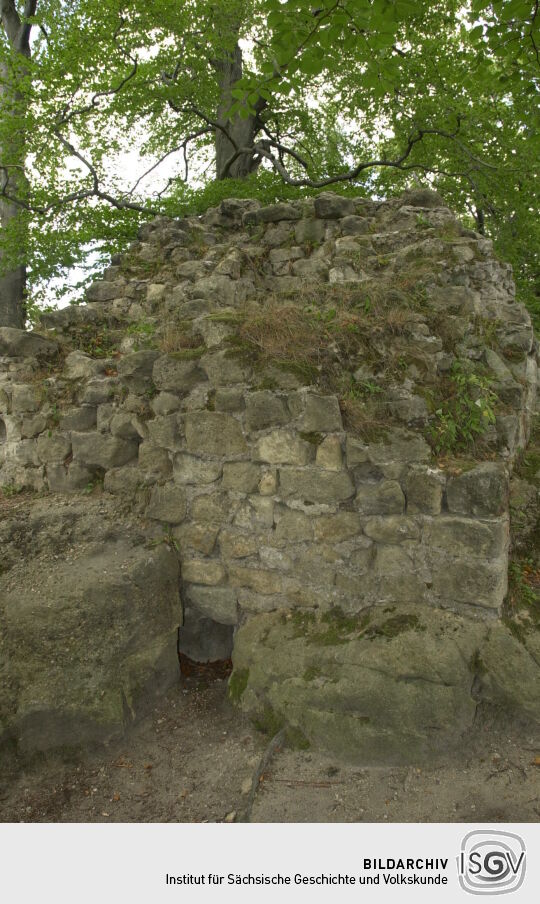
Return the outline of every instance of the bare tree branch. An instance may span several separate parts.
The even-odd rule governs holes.
[[[462,176],[473,182],[471,173],[466,171],[453,173],[419,163],[405,164],[416,145],[423,140],[426,135],[436,135],[454,141],[461,127],[461,121],[458,117],[456,128],[453,132],[432,128],[418,128],[414,134],[410,135],[406,146],[401,154],[395,160],[389,160],[384,158],[365,161],[349,169],[338,174],[317,179],[312,179],[308,176],[293,178],[279,158],[278,160],[268,147],[273,142],[255,143],[253,148],[237,148],[226,164],[227,171],[238,156],[249,153],[258,155],[263,158],[267,159],[282,178],[286,184],[297,187],[323,188],[329,185],[356,179],[366,169],[387,167],[403,170],[417,170],[442,174],[455,177]],[[291,150],[280,144],[280,150],[286,154]]]
[[[186,169],[186,174],[185,178],[187,182],[187,162],[186,153],[187,145],[193,140],[205,134],[213,133],[212,127],[203,128],[191,133],[178,145],[165,153],[138,178],[130,190],[126,192],[126,196],[132,196],[141,182],[152,172],[156,169],[171,155],[180,151],[184,151],[184,158]]]

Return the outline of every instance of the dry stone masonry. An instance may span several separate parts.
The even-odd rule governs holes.
[[[138,239],[88,290],[86,303],[43,315],[39,333],[0,329],[0,486],[30,489],[47,499],[101,498],[138,523],[145,545],[166,551],[167,564],[145,558],[146,570],[162,588],[171,556],[180,562],[182,610],[176,601],[180,651],[199,660],[234,657],[231,697],[269,729],[287,723],[291,737],[326,746],[349,757],[404,759],[442,746],[473,722],[478,704],[515,707],[528,718],[540,719],[538,702],[540,650],[537,640],[519,642],[500,621],[507,588],[509,537],[509,481],[514,461],[528,439],[537,383],[536,347],[529,316],[516,300],[510,267],[495,260],[489,240],[461,226],[435,193],[420,190],[384,203],[324,193],[314,199],[263,206],[254,201],[226,200],[203,216],[176,220],[159,218],[141,228]],[[489,385],[494,414],[470,456],[434,445],[443,397],[457,374],[474,374],[467,387]],[[19,675],[25,637],[42,628],[47,600],[55,598],[51,619],[69,581],[59,564],[53,587],[42,588],[29,604],[12,589],[4,603],[9,653],[2,663],[7,673]],[[35,738],[45,729],[25,703],[29,685],[19,677],[4,716],[5,733]],[[108,590],[86,563],[84,580],[96,582],[85,603],[75,591],[65,604],[81,613],[93,607],[93,645],[107,629]],[[126,698],[122,645],[87,692]],[[141,638],[140,657],[170,664],[171,613],[161,605],[161,629],[148,631],[151,657]],[[77,740],[76,720],[66,718],[61,691],[39,711],[67,727],[52,733],[51,745]],[[145,670],[140,688],[168,682],[162,670]],[[145,630],[137,603],[128,633]],[[148,624],[160,592],[148,592]],[[530,688],[518,701],[517,676]],[[129,586],[141,587],[128,563]]]

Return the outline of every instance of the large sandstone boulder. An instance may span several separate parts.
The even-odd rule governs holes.
[[[0,622],[3,628],[0,649],[0,739],[15,741],[20,752],[43,751],[64,747],[75,748],[108,741],[122,735],[127,725],[147,708],[150,701],[176,681],[179,673],[176,647],[178,626],[182,621],[177,555],[165,544],[149,546],[128,530],[100,538],[100,523],[93,521],[67,508],[64,527],[59,519],[51,518],[48,539],[36,544],[36,557],[21,568],[15,564],[4,577],[0,597]],[[24,525],[21,536],[40,526],[47,536],[47,525],[34,513]],[[11,538],[16,544],[17,536],[13,530]]]
[[[376,607],[351,617],[335,609],[322,614],[307,610],[269,612],[250,619],[236,634],[233,657],[234,669],[230,682],[230,697],[263,729],[272,732],[285,725],[292,740],[306,746],[313,744],[349,761],[367,763],[408,763],[453,749],[474,722],[478,708],[487,705],[526,720],[530,727],[540,727],[540,677],[538,644],[519,642],[505,626],[497,622],[488,623],[420,605]]]

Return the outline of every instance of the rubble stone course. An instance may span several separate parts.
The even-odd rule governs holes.
[[[449,728],[470,725],[476,708],[467,663],[485,640],[491,661],[517,641],[502,638],[501,614],[507,589],[509,480],[516,455],[526,445],[535,399],[537,372],[536,345],[528,313],[517,301],[510,267],[494,259],[489,240],[461,226],[434,192],[418,192],[383,203],[324,192],[318,198],[261,206],[258,202],[229,199],[202,216],[175,221],[160,217],[140,229],[138,239],[87,291],[85,305],[43,314],[39,333],[0,329],[0,484],[52,494],[79,494],[98,485],[142,517],[149,536],[165,536],[179,556],[184,617],[179,649],[196,659],[233,657],[236,672],[249,673],[241,703],[251,713],[271,708],[311,742],[376,755],[404,744],[404,757],[443,740]],[[264,308],[270,294],[276,303],[304,305],[319,286],[357,288],[379,280],[385,292],[393,294],[396,329],[370,337],[378,352],[398,363],[391,381],[381,387],[371,361],[338,362],[358,392],[378,391],[388,420],[374,436],[358,434],[349,423],[343,398],[316,379],[267,361],[263,370],[234,342],[248,303]],[[486,436],[486,461],[438,462],[425,438],[432,414],[425,386],[436,387],[458,358],[480,363],[489,370],[502,407]],[[301,676],[315,666],[307,655],[313,623],[337,613],[346,620],[404,608],[409,632],[371,642],[364,634],[335,633],[323,645],[323,673],[306,682]],[[513,698],[502,669],[484,682],[491,702]],[[99,352],[79,340],[98,331],[109,334],[110,344]],[[402,283],[421,295],[417,310],[404,306]],[[291,637],[290,624],[305,617],[307,630]],[[390,701],[385,718],[375,728],[376,715]],[[16,617],[16,601],[9,599],[10,624]],[[190,339],[175,346],[179,333]],[[444,621],[445,642],[437,634]]]

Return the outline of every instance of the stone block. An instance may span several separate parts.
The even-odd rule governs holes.
[[[87,379],[105,372],[105,364],[103,359],[95,359],[84,353],[76,350],[70,353],[66,358],[64,362],[64,371],[67,378],[72,379]]]
[[[352,214],[343,217],[341,224],[341,231],[344,236],[355,235],[363,235],[369,232],[369,228],[372,221],[368,218]]]
[[[139,445],[138,454],[138,460],[140,469],[144,472],[156,474],[160,476],[167,477],[171,475],[172,471],[172,464],[167,450],[155,445],[149,441],[144,441]]]
[[[178,417],[175,413],[167,416],[157,417],[147,422],[149,438],[153,445],[164,449],[173,450],[177,449],[180,443],[180,435]]]
[[[119,387],[118,379],[114,378],[105,377],[101,378],[94,378],[83,385],[79,399],[80,405],[97,406],[109,402],[115,397],[115,394]]]
[[[319,219],[311,217],[299,220],[295,227],[295,239],[301,245],[305,244],[314,245],[319,245],[324,241],[325,235],[325,224]]]
[[[428,559],[432,569],[432,592],[441,602],[465,604],[476,606],[495,612],[500,612],[507,590],[507,575],[506,558],[486,561],[476,557],[450,557],[444,553],[436,550],[429,550]]]
[[[246,412],[246,423],[250,431],[262,430],[274,426],[282,425],[286,423],[290,420],[290,416],[285,401],[274,393],[269,391],[261,391],[247,394],[245,398]]]
[[[290,542],[294,543],[308,541],[312,541],[313,537],[313,521],[307,515],[300,511],[290,510],[286,510],[276,515],[275,540],[284,543]]]
[[[150,500],[146,513],[149,518],[173,524],[179,524],[184,520],[187,509],[186,495],[184,490],[180,487],[169,484],[162,486],[157,486],[152,489]]]
[[[388,544],[397,544],[407,540],[420,540],[420,529],[415,520],[409,517],[396,515],[390,515],[388,516],[378,516],[368,519],[364,527],[364,533],[370,538],[378,542]]]
[[[346,440],[346,460],[348,469],[352,469],[360,465],[366,464],[370,461],[368,447],[363,441],[347,435]]]
[[[223,465],[223,488],[229,490],[249,494],[257,491],[261,475],[261,468],[250,462],[230,462]]]
[[[174,456],[173,469],[174,479],[176,483],[187,484],[209,484],[214,482],[221,476],[222,470],[222,466],[220,462],[201,459],[189,454],[180,452]]]
[[[90,468],[97,468],[107,470],[114,467],[120,467],[137,457],[138,443],[95,432],[86,432],[82,433],[72,432],[73,458]]]
[[[214,550],[218,532],[218,527],[207,524],[199,524],[192,521],[173,527],[173,534],[180,544],[180,549],[184,552],[187,550],[193,550],[204,555],[210,555]]]
[[[156,360],[153,366],[153,381],[156,387],[161,390],[173,391],[179,395],[186,395],[204,378],[197,359],[193,360],[177,358],[173,355],[163,355]]]
[[[234,250],[220,260],[215,269],[215,273],[228,276],[232,279],[236,280],[240,279],[242,271],[242,259],[241,255],[238,251]]]
[[[0,357],[19,358],[34,357],[38,359],[50,359],[55,357],[59,351],[59,346],[57,342],[27,331],[9,327],[0,327]]]
[[[288,221],[300,219],[301,213],[299,209],[290,204],[284,203],[278,203],[254,210],[246,211],[241,219],[244,226],[279,222],[284,220]]]
[[[22,439],[13,446],[12,452],[11,456],[14,462],[25,467],[36,467],[40,465],[41,461],[38,452],[37,439]]]
[[[228,520],[231,515],[229,497],[225,494],[213,493],[200,495],[193,499],[191,503],[191,516],[195,521],[222,524]]]
[[[218,274],[212,274],[212,275],[201,278],[190,288],[189,293],[193,299],[202,299],[206,301],[211,305],[226,306],[233,305],[236,299],[237,287],[236,281],[227,276]]]
[[[330,268],[328,275],[328,280],[330,284],[337,284],[363,281],[366,276],[362,273],[358,273],[350,264],[340,264],[342,265]]]
[[[205,455],[225,456],[243,453],[248,449],[246,444],[239,421],[229,414],[218,412],[197,411],[186,414],[185,425],[186,439],[188,451]]]
[[[132,498],[143,483],[143,474],[133,463],[124,467],[114,468],[108,471],[105,475],[103,485],[105,491],[114,495],[127,496]]]
[[[118,360],[117,367],[119,378],[131,389],[135,391],[142,392],[148,387],[152,380],[152,377],[154,364],[159,357],[159,351],[148,349],[132,352],[125,355]]]
[[[343,217],[350,216],[355,214],[355,208],[353,200],[336,194],[331,192],[324,192],[315,198],[314,207],[316,217],[323,219],[337,219]]]
[[[359,486],[355,501],[358,511],[366,515],[382,515],[403,514],[405,506],[405,498],[399,483],[394,480],[383,480],[377,483],[366,483]]]
[[[96,408],[92,406],[82,406],[70,409],[64,412],[60,417],[59,426],[62,431],[75,431],[80,432],[93,429],[96,425],[96,421],[97,417]]]
[[[206,585],[217,585],[223,583],[226,579],[227,573],[221,562],[215,559],[184,559],[182,562],[181,574],[184,582]]]
[[[245,404],[243,393],[241,389],[229,388],[224,387],[222,388],[217,388],[215,392],[215,410],[229,412],[239,412],[244,410]]]
[[[176,270],[177,276],[181,279],[187,279],[191,281],[196,281],[208,275],[208,266],[203,260],[186,260],[185,262],[181,262],[177,265]]]
[[[327,436],[317,448],[316,457],[316,465],[327,470],[338,471],[342,469],[343,465],[343,456],[341,442],[339,436]]]
[[[277,472],[274,470],[266,470],[262,475],[258,487],[259,493],[264,496],[271,496],[277,494]]]
[[[390,545],[381,545],[377,547],[374,568],[374,576],[377,582],[377,598],[379,602],[387,602],[391,604],[412,602],[417,604],[422,602],[426,595],[426,584],[419,572],[412,557],[402,547]]]
[[[272,526],[274,519],[274,504],[272,499],[260,496],[251,496],[244,502],[240,504],[235,514],[233,523],[238,527],[248,530],[251,529],[258,529]]]
[[[227,338],[234,335],[237,331],[237,325],[234,321],[230,322],[226,322],[218,320],[211,316],[202,316],[193,322],[193,329],[202,336],[204,343],[207,348],[217,348],[222,345]],[[223,313],[229,313],[228,310]]]
[[[283,571],[290,571],[293,567],[293,559],[282,550],[274,546],[260,546],[259,551],[259,558],[261,563],[264,568],[275,569]]]
[[[273,248],[285,245],[290,244],[293,238],[294,234],[292,230],[292,222],[288,221],[282,221],[275,224],[269,224],[261,240],[261,244]],[[276,280],[280,279],[276,276]]]
[[[70,455],[72,447],[70,436],[57,432],[49,431],[40,435],[37,440],[37,448],[39,459],[43,462],[61,462]]]
[[[431,449],[422,436],[417,433],[401,428],[389,428],[383,441],[370,444],[369,449],[369,458],[372,463],[378,465],[385,465],[397,461],[402,462],[429,461],[431,457]]]
[[[40,406],[40,389],[39,385],[21,384],[14,383],[11,388],[11,410],[14,414],[24,412],[36,412]]]
[[[95,302],[102,303],[111,301],[124,295],[124,286],[111,282],[103,280],[98,280],[89,286],[86,292],[86,298],[88,302]]]
[[[509,524],[507,520],[488,522],[479,521],[456,516],[442,516],[425,523],[424,534],[425,546],[443,550],[450,556],[465,556],[485,558],[493,558],[505,556],[508,548],[509,538]]]
[[[309,503],[335,505],[350,499],[354,494],[354,485],[347,471],[333,472],[312,468],[301,469],[290,467],[279,469],[279,482],[282,498],[293,498]]]
[[[409,469],[403,482],[403,486],[407,500],[407,510],[411,513],[422,513],[436,516],[440,513],[442,500],[446,479],[444,473],[427,468],[419,470]]]
[[[20,426],[20,430],[21,438],[34,438],[46,430],[52,412],[50,408],[46,407],[36,413],[23,416]]]
[[[355,512],[342,511],[334,515],[320,516],[313,521],[316,540],[333,543],[339,543],[345,541],[362,534],[363,528],[363,519]]]
[[[192,606],[206,618],[223,625],[236,625],[238,620],[237,609],[237,594],[232,588],[224,587],[213,587],[189,586],[186,591],[187,599]]]
[[[182,404],[180,397],[174,393],[164,391],[158,393],[150,402],[150,407],[154,414],[158,416],[170,414],[177,411],[181,408]]]
[[[450,477],[447,486],[447,500],[449,512],[474,517],[496,517],[504,513],[507,509],[509,494],[508,476],[504,465],[492,462],[485,462],[458,476]]]
[[[338,400],[335,396],[326,396],[304,391],[298,394],[298,398],[294,399],[295,411],[299,415],[297,424],[300,431],[308,433],[328,432],[329,433],[342,431],[342,424],[341,413]]]
[[[229,528],[225,528],[220,532],[219,539],[219,544],[222,555],[226,558],[245,558],[257,555],[260,544],[258,537],[251,531],[249,533],[245,533]]]
[[[93,474],[91,470],[78,462],[72,461],[68,467],[61,463],[49,463],[47,466],[47,480],[50,492],[62,494],[70,494],[79,493],[91,483],[93,478]]]
[[[109,428],[112,434],[127,440],[131,440],[140,441],[144,432],[146,432],[145,428],[136,416],[125,411],[118,411],[111,416]]]
[[[300,277],[302,280],[319,282],[328,280],[329,261],[325,259],[319,259],[312,257],[305,259],[300,259],[292,263],[291,269],[293,276]]]
[[[200,364],[208,379],[212,386],[218,387],[223,385],[230,389],[227,384],[243,383],[248,380],[251,372],[250,368],[238,358],[228,353],[228,349],[206,353],[200,360]]]
[[[292,430],[273,430],[272,432],[258,440],[251,454],[255,460],[276,464],[280,463],[302,465],[307,464],[313,457],[314,447],[308,442],[302,439]]]
[[[117,406],[111,402],[98,405],[96,416],[96,422],[97,430],[102,433],[110,432],[110,424],[113,416],[118,410]]]
[[[230,582],[233,587],[243,587],[264,595],[279,594],[283,588],[283,575],[277,572],[264,570],[260,568],[242,566],[231,563],[229,566],[229,578]]]

